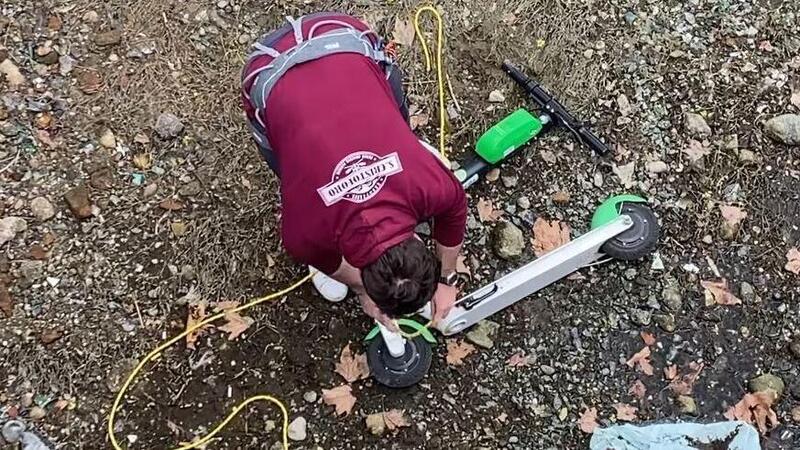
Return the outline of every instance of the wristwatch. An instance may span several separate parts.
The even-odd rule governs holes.
[[[446,285],[451,286],[455,286],[458,279],[458,274],[455,270],[449,273],[450,274],[440,276],[439,282]]]

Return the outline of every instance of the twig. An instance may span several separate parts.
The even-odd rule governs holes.
[[[134,297],[133,301],[141,328],[144,328],[145,326],[141,312],[138,303],[138,301]]]
[[[4,172],[14,165],[18,161],[20,153],[20,149],[17,149],[16,153],[14,157],[10,163],[1,169],[0,170],[0,174]]]
[[[461,113],[461,108],[456,96],[455,96],[451,81],[449,75],[449,73],[445,73],[445,76],[447,83],[449,93],[455,107],[458,112]]]

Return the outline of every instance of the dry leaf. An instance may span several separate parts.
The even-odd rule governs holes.
[[[11,88],[15,88],[25,83],[25,77],[21,73],[17,66],[9,59],[4,59],[0,64],[0,73],[3,73],[8,84]]]
[[[477,209],[480,221],[483,222],[494,222],[498,220],[502,215],[502,211],[494,208],[492,201],[482,198],[477,202]]]
[[[152,159],[149,153],[140,153],[133,156],[133,162],[134,166],[141,170],[149,170],[152,166]]]
[[[411,21],[407,20],[402,20],[398,17],[396,18],[393,32],[393,40],[397,43],[406,46],[412,46],[415,36],[415,30]]]
[[[470,344],[464,341],[448,340],[447,343],[447,347],[446,362],[450,365],[456,366],[463,365],[463,359],[470,354],[474,352],[476,348]]]
[[[168,198],[164,200],[159,204],[160,208],[170,211],[177,211],[183,209],[184,205],[179,201],[173,198]]]
[[[98,70],[87,68],[81,68],[76,71],[76,76],[80,90],[87,94],[93,94],[98,92],[102,85],[102,78]]]
[[[613,406],[615,407],[617,420],[622,421],[629,421],[627,422],[638,420],[636,415],[638,408],[632,406],[624,403],[618,403]]]
[[[724,416],[730,420],[739,420],[751,424],[756,424],[761,434],[764,434],[779,424],[777,414],[772,410],[772,406],[777,398],[776,392],[768,388],[766,391],[754,393],[748,393],[734,406],[727,410]]]
[[[133,141],[133,142],[141,144],[148,144],[150,141],[149,137],[145,134],[141,132],[139,132],[134,136]]]
[[[727,225],[734,229],[747,217],[747,213],[742,209],[738,207],[734,206],[726,205],[719,205],[720,210],[723,218]]]
[[[579,426],[581,430],[585,433],[592,434],[599,425],[597,422],[597,409],[593,407],[591,408],[587,408],[581,416],[578,421]]]
[[[389,431],[393,431],[399,428],[405,427],[409,427],[410,424],[404,415],[404,410],[393,409],[383,413],[383,418],[385,422],[386,426]]]
[[[186,329],[189,330],[207,318],[207,314],[206,309],[207,305],[205,301],[199,301],[195,303],[189,303],[187,307],[188,309],[188,316],[186,324]],[[191,349],[195,349],[195,344],[208,327],[208,325],[206,325],[190,332],[186,337],[187,348]]]
[[[688,147],[683,148],[683,152],[688,156],[691,163],[695,163],[701,160],[705,156],[709,154],[710,152],[707,146],[700,142],[695,140],[690,140]]]
[[[352,410],[357,399],[352,394],[352,388],[348,385],[342,385],[329,390],[323,389],[322,392],[322,398],[325,404],[335,407],[335,411],[336,415],[349,414]]]
[[[185,235],[187,231],[188,227],[185,223],[180,221],[175,221],[177,222],[172,222],[170,226],[172,232],[175,237],[181,237]]]
[[[540,217],[535,222],[533,228],[534,237],[532,243],[534,252],[537,257],[541,256],[548,252],[565,244],[570,241],[570,229],[568,225],[555,220],[549,221]]]
[[[219,301],[214,304],[214,312],[216,313],[238,307],[240,303],[239,301]]]
[[[60,328],[51,328],[53,329],[48,329],[42,332],[40,336],[40,339],[43,344],[48,345],[60,339],[64,334],[64,330]]]
[[[665,366],[664,370],[665,380],[670,381],[676,378],[677,374],[677,366],[673,365],[670,365],[666,367]]]
[[[797,248],[792,248],[786,253],[787,262],[785,266],[785,269],[795,274],[800,275],[800,250]]]
[[[13,307],[14,303],[12,298],[9,292],[8,287],[4,282],[0,281],[0,311],[2,311],[6,318],[10,318],[13,313]]]
[[[385,432],[386,428],[386,424],[384,419],[383,412],[378,413],[370,414],[366,416],[365,420],[365,424],[370,433],[376,436],[380,436]]]
[[[647,375],[652,376],[654,372],[653,366],[651,364],[649,359],[651,354],[650,348],[646,345],[644,348],[632,356],[626,363],[629,367],[633,368],[638,365],[638,370],[646,374]]]
[[[645,345],[650,346],[654,345],[656,342],[655,336],[651,333],[647,332],[641,332],[640,335]]]
[[[523,352],[521,351],[512,355],[506,362],[508,366],[513,367],[521,367],[529,365],[529,356],[525,356]]]
[[[410,117],[409,123],[411,130],[415,130],[420,127],[423,127],[427,125],[429,121],[429,116],[426,114],[415,114]]]
[[[242,316],[237,312],[231,311],[227,311],[224,317],[227,322],[226,324],[216,327],[221,331],[228,334],[228,340],[234,340],[247,330],[255,321],[250,317]]]
[[[61,411],[68,407],[70,402],[64,399],[60,399],[54,403],[53,408],[56,411]]]
[[[701,285],[705,288],[705,292],[706,306],[710,306],[714,304],[725,305],[733,305],[742,304],[741,300],[731,293],[728,287],[727,279],[723,279],[719,282],[701,281]]]
[[[466,263],[466,256],[462,255],[457,256],[456,268],[456,272],[460,274],[465,274],[471,278],[472,276],[471,271],[469,267]]]
[[[336,363],[335,368],[335,372],[342,376],[348,383],[352,383],[360,379],[365,379],[369,377],[370,372],[365,353],[353,355],[350,348],[349,342],[343,349],[340,356],[340,362]]]
[[[692,394],[693,386],[704,366],[705,365],[691,362],[688,367],[688,371],[679,377],[677,377],[677,371],[670,384],[669,387],[676,395],[690,396]]]
[[[50,148],[54,148],[58,147],[59,143],[58,141],[53,140],[50,134],[47,130],[36,130],[36,136],[39,141],[46,146]]]
[[[630,387],[628,392],[632,395],[638,399],[643,399],[646,394],[646,387],[641,380],[636,380]]]
[[[489,182],[495,182],[499,179],[500,175],[500,171],[498,168],[494,168],[487,172],[485,176],[485,180]]]

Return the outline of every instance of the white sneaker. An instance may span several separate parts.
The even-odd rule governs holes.
[[[339,302],[345,299],[348,293],[348,286],[328,276],[322,272],[310,266],[309,267],[310,272],[316,272],[312,277],[312,282],[315,287],[322,297],[331,302]]]

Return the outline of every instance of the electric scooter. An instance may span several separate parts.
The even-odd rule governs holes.
[[[458,299],[449,314],[433,326],[444,336],[456,334],[598,260],[609,257],[627,261],[638,260],[649,254],[655,249],[660,233],[657,219],[642,197],[631,195],[618,195],[605,200],[596,210],[592,218],[590,231],[570,242],[547,253],[504,276]],[[539,84],[506,60],[500,67],[522,88],[541,111],[538,117],[523,109],[515,111],[484,133],[476,144],[475,154],[454,173],[465,189],[477,182],[493,167],[515,154],[536,136],[555,128],[564,128],[574,135],[579,142],[602,156],[609,152],[609,147]],[[421,381],[428,371],[432,361],[431,345],[436,342],[432,334],[415,320],[401,319],[397,323],[402,327],[418,331],[414,338],[407,338],[378,324],[365,339],[369,342],[367,358],[372,375],[378,383],[394,388],[409,387]],[[429,321],[433,313],[428,304],[418,314]]]

